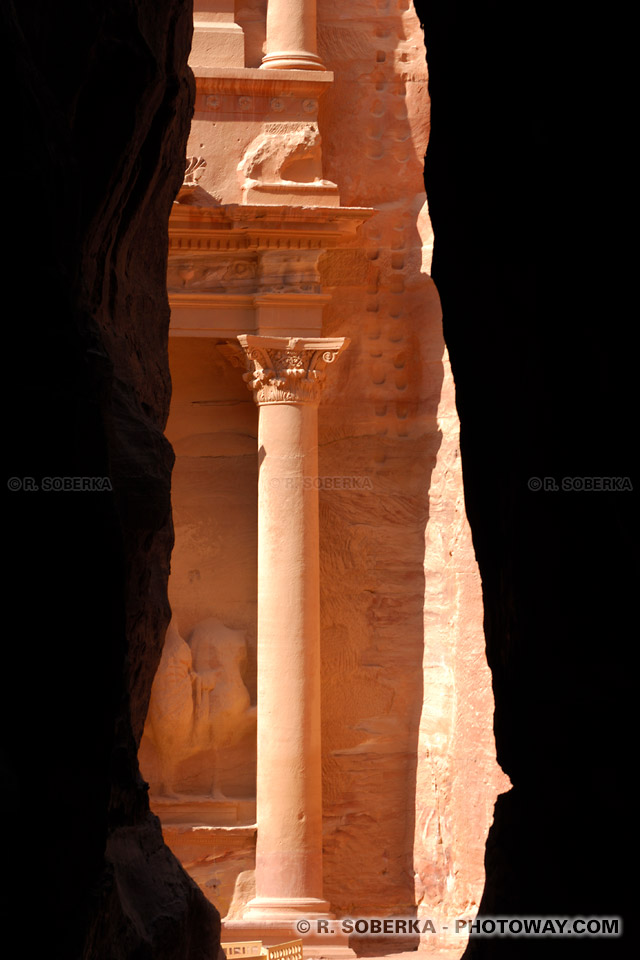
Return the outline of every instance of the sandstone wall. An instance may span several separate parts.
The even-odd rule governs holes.
[[[412,5],[404,3],[353,4],[319,3],[319,48],[336,81],[321,101],[320,116],[326,177],[338,183],[342,205],[375,206],[377,213],[361,230],[357,246],[328,253],[323,263],[323,281],[335,296],[324,314],[327,334],[351,337],[352,342],[329,389],[320,417],[321,475],[367,477],[371,487],[364,492],[321,490],[323,615],[323,717],[326,837],[325,854],[326,895],[339,912],[404,913],[436,918],[472,912],[481,890],[483,848],[496,794],[509,785],[496,766],[491,732],[492,696],[483,650],[480,584],[463,507],[454,388],[443,338],[438,295],[428,274],[433,241],[423,184],[423,158],[429,134],[427,71],[423,35]]]

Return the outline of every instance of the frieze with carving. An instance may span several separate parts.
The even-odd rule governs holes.
[[[255,289],[258,266],[255,259],[247,257],[221,257],[217,258],[208,258],[206,262],[190,261],[170,261],[168,272],[168,290],[178,292],[192,291],[205,292],[246,292]]]
[[[317,248],[312,250],[289,249],[285,250],[265,251],[260,254],[258,273],[260,292],[265,293],[318,293],[322,291],[318,266],[318,261],[323,251]]]

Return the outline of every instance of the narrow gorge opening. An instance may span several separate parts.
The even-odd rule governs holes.
[[[410,2],[387,2],[348,12],[328,2],[300,2],[299,37],[284,19],[286,4],[196,2],[191,60],[197,87],[185,178],[169,223],[170,362],[173,390],[167,433],[176,455],[171,492],[176,536],[169,589],[172,615],[138,758],[166,841],[223,919],[223,940],[276,942],[295,934],[296,919],[351,916],[414,918],[425,935],[352,937],[349,945],[361,956],[396,952],[433,942],[433,924],[440,947],[462,954],[464,935],[446,935],[448,921],[473,918],[482,892],[484,844],[496,796],[510,785],[495,762],[490,677],[484,654],[480,581],[464,507],[454,383],[444,342],[438,294],[430,277],[433,237],[423,182],[423,161],[429,134],[428,79],[423,32]],[[300,760],[308,771],[296,781],[290,743],[307,738]],[[294,440],[296,409],[307,425]],[[306,824],[306,834],[285,825],[293,818]],[[286,867],[277,865],[280,850],[290,845]],[[305,664],[294,670],[300,648]]]
[[[283,371],[327,373],[318,413],[318,476],[341,481],[319,490],[319,584],[322,586],[325,895],[339,911],[359,907],[381,915],[455,896],[456,844],[446,845],[447,669],[425,657],[457,629],[474,636],[476,613],[455,604],[477,594],[477,569],[447,545],[461,532],[459,461],[483,589],[486,642],[494,689],[497,756],[515,785],[498,802],[486,849],[483,916],[619,917],[624,935],[592,938],[475,938],[465,954],[474,957],[635,956],[632,882],[636,547],[629,496],[636,482],[630,385],[636,382],[623,283],[629,256],[628,231],[621,231],[610,212],[629,209],[621,169],[627,150],[619,148],[625,55],[607,72],[601,54],[620,49],[620,19],[563,16],[559,6],[551,19],[525,5],[415,2],[426,26],[431,124],[425,170],[435,241],[432,270],[442,306],[462,435],[439,416],[453,410],[436,293],[425,262],[431,257],[421,182],[427,130],[425,56],[411,7],[386,0],[348,7],[321,0],[317,49],[269,51],[302,55],[305,78],[290,101],[259,66],[267,30],[263,5],[228,5],[208,22],[231,62],[200,78],[202,120],[231,149],[225,182],[196,181],[207,139],[197,138],[186,186],[181,187],[190,115],[197,92],[187,69],[193,12],[183,0],[99,0],[1,6],[8,71],[4,210],[15,255],[7,275],[19,299],[5,326],[15,375],[6,404],[9,590],[15,621],[6,633],[2,794],[8,895],[2,900],[22,948],[85,960],[209,960],[218,955],[220,917],[165,844],[137,764],[154,673],[162,657],[172,534],[169,498],[173,455],[163,433],[169,413],[167,221],[194,233],[183,191],[209,208],[213,237],[244,237],[243,255],[204,275],[173,245],[172,323],[181,322],[178,299],[206,331],[207,310],[197,311],[198,291],[215,300],[216,282],[232,265],[238,309],[245,305],[277,336],[279,288],[254,301],[242,283],[311,285],[291,295],[329,298],[315,337],[350,340],[332,366],[288,345]],[[173,345],[177,395],[206,427],[220,398],[211,385],[206,337],[187,336]],[[239,172],[234,128],[210,118],[230,101],[264,138],[244,152]],[[328,247],[298,260],[264,243],[297,235]],[[181,456],[213,450],[210,428],[188,432]],[[179,351],[188,369],[206,367],[204,390],[181,388]],[[260,414],[248,390],[240,401],[253,439]],[[440,575],[454,630],[428,592]],[[281,155],[283,132],[296,122],[295,159]],[[219,376],[240,393],[241,370],[219,366]],[[283,220],[243,219],[249,208],[283,212]],[[252,356],[251,380],[279,390]],[[233,205],[215,192],[234,186],[244,198]],[[427,869],[414,869],[419,830]],[[203,662],[201,691],[220,667]],[[233,776],[220,784],[221,793],[242,792]]]

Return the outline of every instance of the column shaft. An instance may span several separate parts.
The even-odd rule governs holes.
[[[333,362],[349,341],[342,339],[247,336],[238,337],[248,371],[244,376],[259,406],[258,575],[258,717],[256,895],[244,913],[243,922],[256,925],[328,914],[329,903],[322,899],[322,811],[319,593],[318,446],[317,424],[319,396],[325,381],[325,366]],[[229,347],[226,354],[236,363],[241,362],[237,351]]]
[[[322,795],[320,741],[320,688],[318,527],[317,456],[317,407],[316,403],[269,403],[260,406],[259,433],[258,636],[258,745],[257,796],[259,823],[256,857],[256,898],[322,898]]]
[[[321,70],[325,69],[317,53],[317,37],[316,0],[268,0],[266,30],[266,53],[261,67],[276,69],[304,69]]]

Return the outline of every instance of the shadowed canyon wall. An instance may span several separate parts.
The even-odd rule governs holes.
[[[171,547],[170,477],[173,455],[163,435],[170,393],[167,348],[169,313],[166,291],[167,221],[172,201],[181,183],[193,91],[187,60],[192,28],[191,4],[177,0],[59,3],[3,4],[4,66],[10,69],[5,113],[5,214],[17,253],[11,275],[20,306],[11,321],[10,364],[17,374],[7,403],[10,518],[16,534],[7,543],[14,642],[7,645],[3,758],[5,823],[12,823],[4,856],[13,865],[7,924],[25,953],[87,959],[215,957],[219,917],[165,846],[137,768],[136,752],[169,613],[165,588]],[[102,479],[93,490],[46,489],[46,477]]]
[[[636,583],[631,533],[631,491],[567,489],[568,478],[607,477],[633,479],[629,420],[631,376],[625,352],[618,286],[610,281],[625,270],[608,209],[620,199],[612,174],[612,93],[618,73],[605,72],[601,59],[592,75],[591,50],[605,51],[610,38],[603,22],[588,28],[556,10],[548,21],[537,7],[495,3],[415,3],[425,28],[432,124],[426,163],[426,184],[435,236],[433,275],[442,302],[444,331],[456,384],[466,505],[483,583],[486,641],[496,703],[495,730],[498,759],[514,787],[499,799],[486,853],[487,878],[480,914],[625,915],[630,920],[629,872],[625,865],[631,795],[628,758],[634,679],[630,661],[631,605]],[[628,926],[624,939],[605,942],[475,940],[467,950],[470,957],[559,955],[628,956],[635,933]],[[592,123],[598,131],[588,146],[583,135]]]

